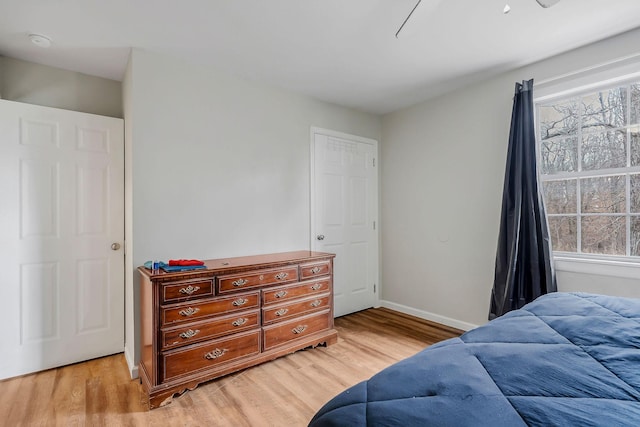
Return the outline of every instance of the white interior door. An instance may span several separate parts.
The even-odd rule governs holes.
[[[311,245],[313,250],[335,253],[334,270],[334,315],[339,316],[372,307],[377,304],[378,260],[378,234],[376,225],[378,208],[378,182],[376,162],[377,152],[377,141],[318,129],[312,129],[312,206]]]
[[[124,339],[124,252],[117,246],[124,247],[124,135],[123,120],[51,108],[0,100],[0,260],[0,294],[2,298],[0,324],[4,330],[0,355],[0,379],[63,365],[123,351]]]

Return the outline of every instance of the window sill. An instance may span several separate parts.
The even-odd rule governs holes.
[[[640,279],[640,260],[630,260],[608,259],[574,256],[563,254],[554,254],[554,263],[556,272],[567,272],[632,279]]]

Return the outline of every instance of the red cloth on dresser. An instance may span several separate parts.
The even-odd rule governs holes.
[[[199,260],[191,259],[193,260],[182,259],[178,259],[180,260],[169,260],[169,266],[193,266],[204,265],[204,262]]]

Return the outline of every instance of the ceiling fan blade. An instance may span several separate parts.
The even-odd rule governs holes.
[[[422,0],[418,0],[418,1],[414,7],[410,12],[401,25],[395,35],[397,39],[399,35],[413,14],[419,6],[421,4]]]
[[[408,27],[415,27],[416,23],[415,21],[422,21],[431,16],[443,1],[444,0],[418,0],[414,7],[405,19],[395,35],[398,38],[408,32]]]
[[[548,8],[558,3],[561,0],[536,0],[540,6],[541,6],[544,8]]]

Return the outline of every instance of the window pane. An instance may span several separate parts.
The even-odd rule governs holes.
[[[584,110],[582,128],[587,131],[596,130],[603,130],[621,127],[626,124],[627,99],[627,91],[626,87],[622,87],[603,91],[597,93],[585,96],[582,99]]]
[[[630,244],[631,245],[630,252],[630,256],[640,256],[640,217],[631,217]]]
[[[582,170],[597,170],[601,169],[626,167],[626,131],[617,131],[613,132],[608,132],[584,135],[582,146]]]
[[[573,180],[549,181],[544,182],[543,185],[545,204],[547,214],[576,213],[577,211],[577,182],[574,178]]]
[[[631,119],[630,124],[640,124],[640,84],[635,84],[631,86],[630,90],[631,96]]]
[[[545,141],[541,144],[541,153],[542,159],[541,174],[551,174],[559,172],[572,172],[577,170],[577,137],[571,137],[569,138],[557,139]]]
[[[631,213],[640,213],[640,174],[630,174],[630,209]]]
[[[617,255],[626,255],[626,222],[624,217],[620,216],[590,216],[582,218],[582,251],[586,253]]]
[[[577,252],[577,218],[574,216],[554,216],[548,218],[550,236],[552,244],[552,250],[554,251]]]
[[[574,99],[567,102],[544,106],[540,106],[538,112],[539,116],[540,134],[542,140],[549,139],[558,136],[573,134],[577,133],[578,123],[578,101]]]
[[[596,254],[640,257],[640,80],[615,88],[605,87],[584,95],[576,95],[536,105],[539,161],[538,167],[553,247],[556,251],[580,252]]]
[[[636,126],[630,130],[630,143],[631,145],[630,149],[631,159],[631,166],[636,166],[640,165],[640,127]]]
[[[625,177],[621,175],[611,176],[580,179],[581,191],[581,205],[583,213],[626,213]]]

